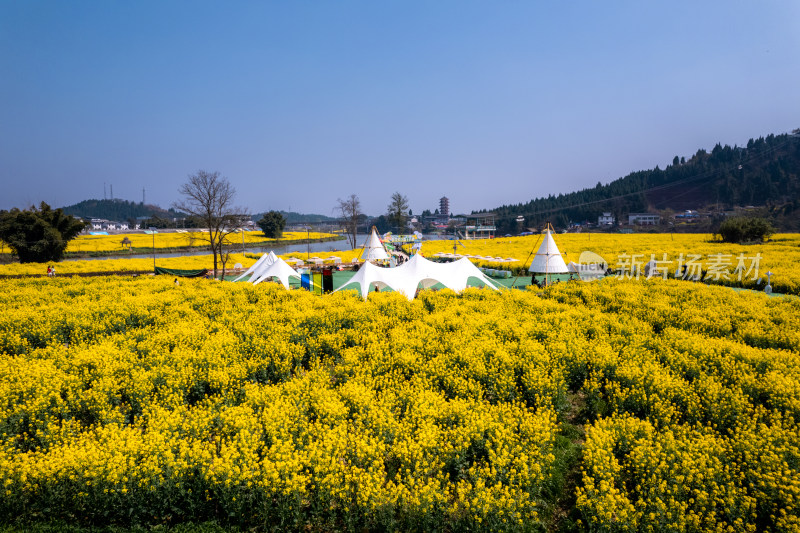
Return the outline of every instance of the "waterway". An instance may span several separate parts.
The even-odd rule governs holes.
[[[305,244],[296,243],[284,245],[270,245],[244,248],[244,253],[260,254],[272,251],[277,255],[282,255],[292,252],[311,254],[319,252],[346,251],[351,249],[348,239],[323,242],[312,242]],[[175,252],[155,253],[155,259],[209,254],[208,249],[199,248]],[[143,258],[152,258],[154,254],[140,254],[132,255],[120,254],[120,255],[66,259],[64,261],[93,260],[104,260],[136,257]],[[357,234],[356,248],[363,246],[369,234]],[[444,239],[453,238],[448,236],[427,235],[422,238],[428,240]],[[241,253],[243,248],[235,247],[230,250],[234,253]]]

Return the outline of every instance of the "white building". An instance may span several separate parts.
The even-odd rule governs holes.
[[[658,225],[660,222],[660,215],[648,213],[630,213],[628,217],[630,225]]]
[[[611,212],[602,212],[604,213],[598,217],[598,226],[608,226],[614,224],[615,219]]]

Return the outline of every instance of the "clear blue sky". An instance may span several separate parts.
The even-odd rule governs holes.
[[[448,195],[454,213],[499,206],[604,183],[716,144],[745,144],[749,138],[800,128],[800,2],[795,0],[643,1],[304,1],[246,2],[81,0],[77,1],[0,0],[0,209],[45,201],[56,207],[103,196],[103,183],[112,184],[115,198],[140,201],[145,187],[147,202],[169,207],[186,176],[200,169],[222,172],[237,189],[239,203],[255,212],[273,208],[331,215],[337,199],[357,193],[367,214],[382,214],[395,190],[406,195],[414,212],[437,208],[440,196]]]

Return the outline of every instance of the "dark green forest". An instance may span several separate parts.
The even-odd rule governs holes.
[[[287,224],[302,224],[327,223],[336,222],[337,218],[319,214],[303,214],[295,212],[289,212],[280,210],[279,213],[283,215],[286,220]]]
[[[517,232],[516,216],[524,216],[526,227],[539,227],[548,221],[563,229],[571,223],[595,222],[602,212],[612,212],[618,221],[635,212],[679,212],[689,209],[719,213],[739,207],[752,206],[760,207],[780,229],[797,230],[800,217],[800,129],[790,134],[772,135],[749,140],[745,147],[716,144],[710,152],[700,149],[690,158],[675,156],[671,164],[662,170],[657,165],[654,169],[634,172],[609,183],[571,193],[533,199],[525,203],[506,205],[479,212],[495,212],[499,234]]]
[[[182,218],[186,215],[172,209],[166,210],[158,206],[118,199],[108,200],[101,200],[92,199],[82,201],[76,204],[62,208],[64,213],[85,219],[96,218],[105,219],[113,221],[130,221],[142,217],[156,217],[165,219]]]
[[[171,208],[167,210],[155,205],[133,202],[120,199],[104,200],[91,199],[61,208],[66,214],[85,219],[97,218],[115,221],[133,221],[140,217],[148,217],[143,225],[153,225],[157,227],[171,227],[175,226],[173,219],[186,219],[179,223],[179,227],[193,227],[197,225],[185,214]],[[285,217],[287,224],[310,224],[335,222],[335,218],[317,214],[302,214],[294,212],[278,211]],[[258,220],[265,213],[260,213],[253,216],[253,220]]]

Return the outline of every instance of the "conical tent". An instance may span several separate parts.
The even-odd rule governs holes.
[[[289,287],[289,278],[292,277],[301,278],[301,275],[290,266],[281,258],[276,258],[276,261],[252,277],[250,281],[255,285],[271,278],[277,278],[284,286],[288,291]]]
[[[348,282],[337,290],[341,290],[355,283],[359,285],[362,296],[366,299],[372,286],[376,286],[380,289],[388,287],[405,295],[409,300],[413,300],[420,283],[424,289],[439,283],[457,292],[464,290],[470,278],[476,278],[483,283],[493,289],[498,290],[492,281],[466,258],[450,263],[434,263],[419,255],[415,255],[409,261],[398,267],[392,268],[382,268],[367,262],[361,268]]]
[[[365,243],[361,254],[359,260],[363,261],[382,260],[386,260],[390,258],[378,235],[374,226],[371,232]]]
[[[277,258],[273,251],[270,251],[269,254],[264,254],[244,273],[240,276],[233,280],[234,282],[239,281],[250,275],[256,276],[259,269],[264,269],[275,262]]]
[[[533,273],[548,274],[564,274],[569,273],[569,271],[548,227],[544,239],[531,264],[528,271]]]

